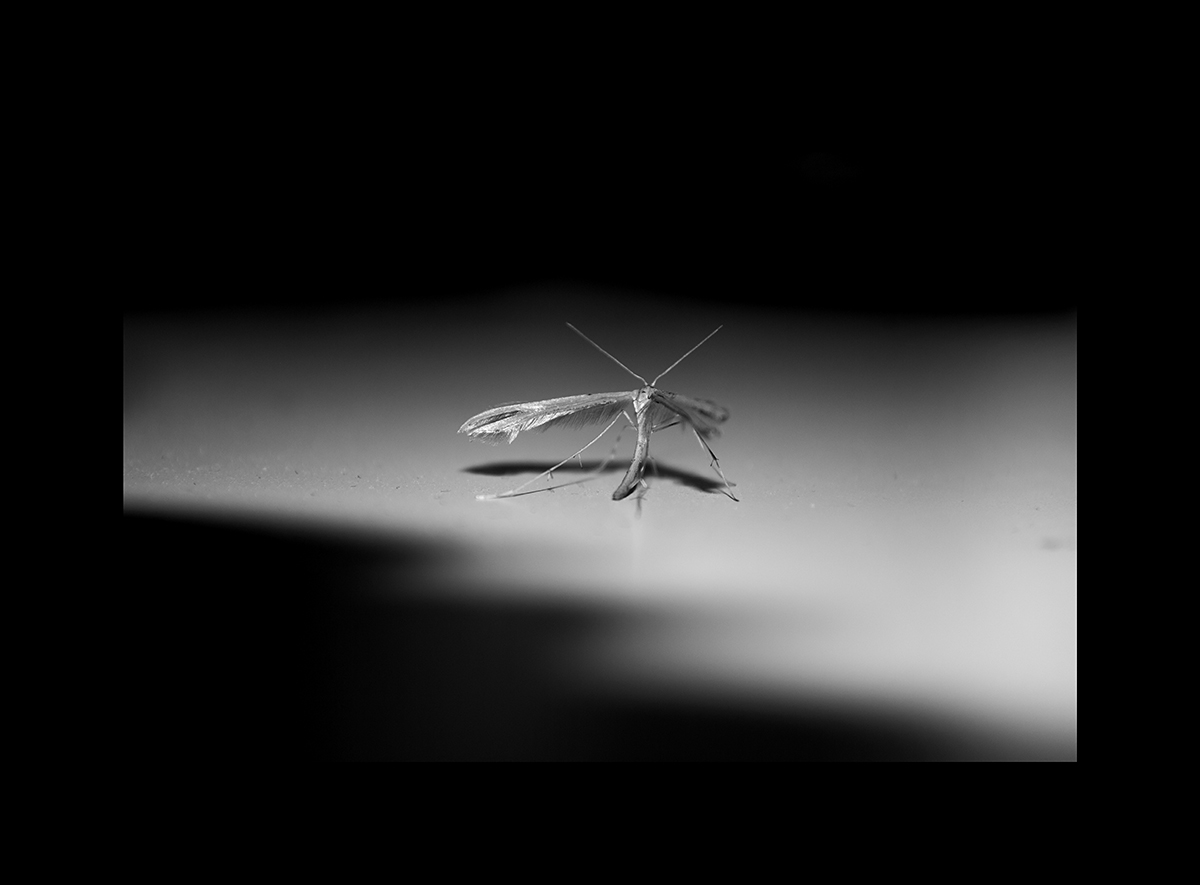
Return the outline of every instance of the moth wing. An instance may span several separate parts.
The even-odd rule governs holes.
[[[460,427],[458,432],[467,434],[472,438],[495,444],[505,439],[511,443],[520,432],[536,429],[545,430],[551,427],[580,427],[611,421],[627,407],[631,409],[634,392],[613,392],[562,397],[547,400],[499,405],[487,410],[471,418]]]
[[[663,423],[670,423],[677,418],[682,418],[693,426],[702,437],[708,438],[718,436],[719,430],[718,425],[729,419],[729,410],[710,400],[695,398],[656,389],[651,396],[652,401],[650,419],[652,429]]]

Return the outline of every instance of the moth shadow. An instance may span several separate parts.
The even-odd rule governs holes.
[[[686,487],[706,493],[724,492],[724,484],[719,480],[676,468],[658,461],[652,461],[645,471],[645,478],[652,483],[656,479],[670,480]],[[488,462],[464,468],[463,472],[488,476],[510,476],[526,473],[539,474],[555,466],[553,462],[529,461]],[[556,468],[554,474],[584,475],[589,473],[606,474],[614,473],[621,474],[627,469],[627,464],[612,462],[602,469],[600,460],[584,461],[582,467],[577,460]]]

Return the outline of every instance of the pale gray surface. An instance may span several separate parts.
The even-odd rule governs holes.
[[[615,610],[659,614],[572,652],[571,670],[649,698],[668,691],[786,710],[815,698],[927,716],[1000,737],[1000,755],[1072,756],[1076,721],[1076,320],[888,323],[751,311],[684,310],[615,293],[556,291],[499,294],[485,314],[430,310],[356,313],[305,320],[272,316],[125,322],[124,503],[126,512],[244,515],[453,546],[460,553],[424,577],[432,591],[499,599],[580,599]],[[673,429],[655,435],[651,450],[666,473],[680,471],[696,480],[654,479],[644,502],[609,500],[632,450],[632,431],[623,437],[616,472],[551,492],[482,503],[474,496],[513,488],[537,471],[492,475],[512,461],[550,466],[600,430],[522,434],[511,446],[488,447],[454,433],[467,417],[502,402],[635,387],[637,383],[565,328],[568,319],[633,369],[651,378],[721,322],[726,328],[662,380],[660,387],[723,403],[733,414],[714,447],[741,503],[707,487],[714,477],[696,441]],[[585,456],[599,459],[612,445],[607,438]]]

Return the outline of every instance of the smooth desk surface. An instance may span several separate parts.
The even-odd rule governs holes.
[[[668,697],[801,716],[815,705],[912,717],[962,731],[966,757],[1071,758],[1075,754],[1077,530],[1076,319],[891,322],[746,310],[687,309],[612,292],[544,291],[499,293],[486,309],[352,312],[304,318],[267,315],[126,321],[124,331],[124,512],[281,527],[431,551],[370,585],[378,599],[400,591],[491,606],[576,606],[613,615],[615,624],[559,649],[556,667],[578,684],[664,703]],[[650,447],[659,471],[642,501],[609,499],[629,461],[634,434],[626,430],[611,469],[592,481],[507,500],[478,501],[475,495],[508,490],[578,449],[601,428],[522,434],[512,445],[488,446],[455,433],[465,418],[499,403],[634,388],[638,383],[565,328],[568,319],[635,371],[651,378],[722,322],[726,327],[662,380],[659,387],[720,402],[733,414],[713,446],[741,502],[727,499],[695,439],[674,428],[655,434]],[[611,450],[614,431],[583,456],[590,467]],[[558,471],[554,484],[580,479],[578,469]]]

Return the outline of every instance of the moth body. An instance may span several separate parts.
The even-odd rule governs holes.
[[[634,390],[566,396],[543,400],[502,404],[486,410],[469,419],[459,428],[459,432],[488,443],[513,442],[522,431],[609,423],[598,437],[574,455],[544,473],[549,473],[576,457],[593,444],[623,415],[638,430],[635,451],[629,469],[613,494],[613,500],[622,500],[644,483],[642,476],[649,453],[650,433],[680,423],[689,426],[712,457],[712,464],[725,483],[728,496],[736,501],[713,453],[705,440],[719,435],[718,425],[729,419],[728,410],[709,400],[699,399],[658,389],[651,383],[630,370],[572,326],[567,325],[641,381],[644,385]],[[657,377],[660,378],[718,331],[719,327]],[[502,495],[481,497],[504,497],[519,493],[522,486]]]

